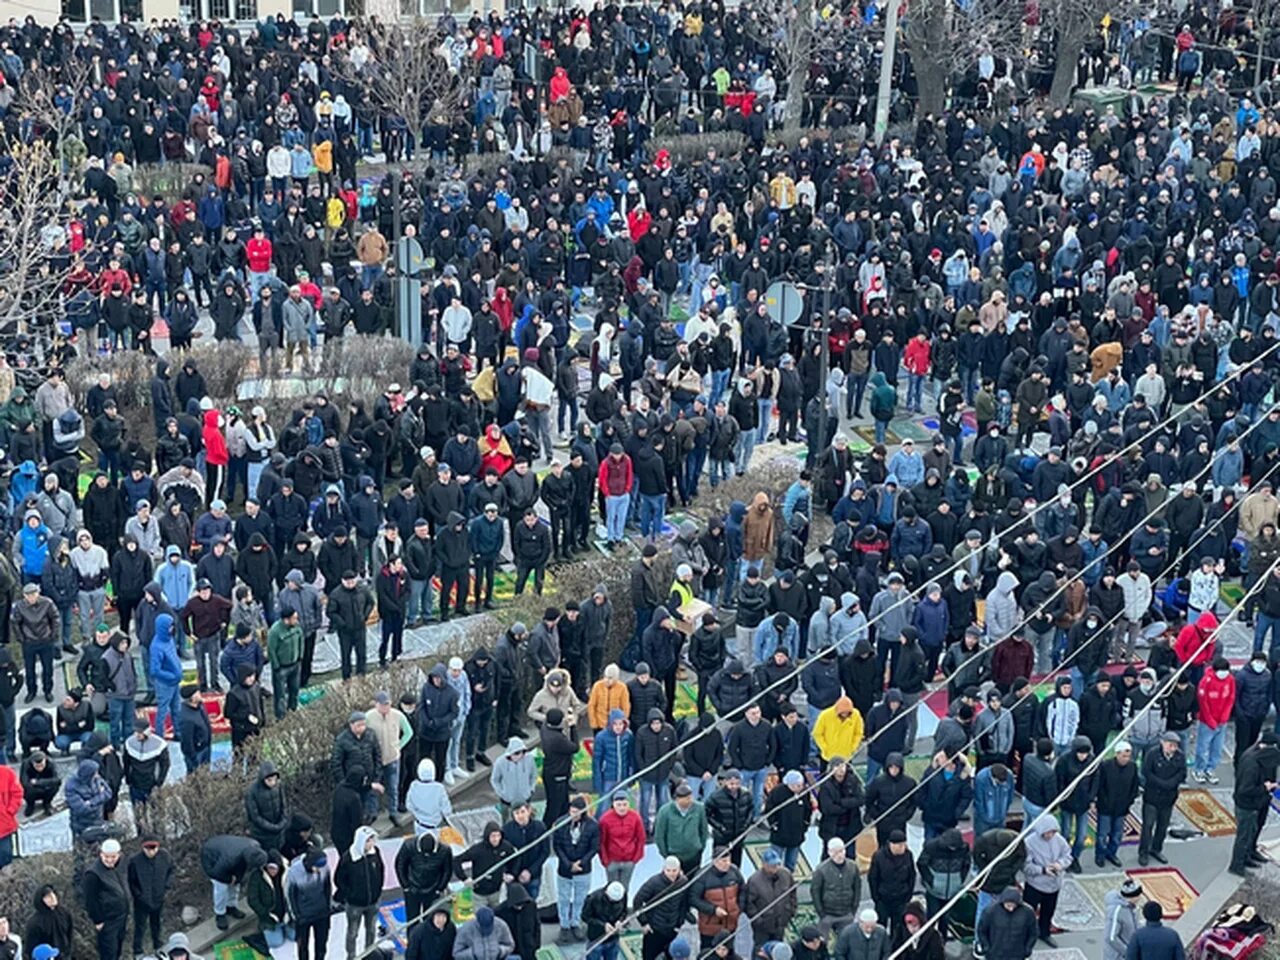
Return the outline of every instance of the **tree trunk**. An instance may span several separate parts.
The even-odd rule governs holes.
[[[946,110],[947,92],[954,52],[949,32],[947,0],[926,0],[919,9],[912,10],[916,18],[905,34],[918,86],[918,115],[939,114]]]
[[[1079,58],[1088,36],[1088,23],[1071,22],[1063,25],[1055,52],[1055,66],[1049,98],[1051,106],[1067,107],[1076,81],[1076,74]]]
[[[808,71],[812,57],[814,0],[799,0],[796,6],[793,35],[786,38],[786,42],[791,46],[784,126],[787,131],[798,130],[801,124]]]

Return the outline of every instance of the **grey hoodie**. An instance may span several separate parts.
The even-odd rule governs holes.
[[[1123,896],[1118,889],[1106,892],[1104,900],[1105,911],[1103,960],[1125,960],[1129,945],[1137,930],[1135,900]]]
[[[985,610],[985,623],[988,636],[992,642],[1001,640],[1013,633],[1021,619],[1014,591],[1020,583],[1017,578],[1011,571],[1005,571],[1000,574],[995,587],[987,596]]]

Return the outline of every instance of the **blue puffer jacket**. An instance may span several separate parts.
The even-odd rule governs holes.
[[[615,720],[625,720],[626,716],[620,709],[613,709],[609,715],[609,726],[597,733],[594,740],[592,762],[592,777],[593,789],[597,792],[603,791],[605,782],[615,783],[628,777],[634,770],[634,734],[627,728],[620,734],[613,733],[612,727]]]
[[[1268,713],[1271,705],[1272,674],[1268,668],[1258,672],[1254,671],[1251,666],[1252,662],[1235,671],[1236,690],[1235,711],[1238,716],[1256,720],[1264,719]]]
[[[936,602],[927,597],[917,604],[913,617],[913,624],[919,633],[919,643],[924,649],[935,650],[940,649],[944,645],[949,626],[949,606],[941,597]]]
[[[485,557],[495,556],[500,553],[504,540],[504,526],[500,520],[491,522],[482,515],[473,518],[468,525],[468,533],[469,547],[472,553]]]
[[[959,769],[949,778],[940,772],[933,772],[923,784],[923,798],[920,803],[923,823],[938,828],[955,827],[961,815],[966,811],[973,799],[972,778],[962,777]]]
[[[19,539],[23,573],[30,577],[38,577],[42,574],[48,555],[49,542],[53,533],[43,522],[34,528],[24,522],[17,535]],[[28,511],[38,516],[37,511]]]
[[[730,506],[728,515],[725,525],[725,540],[727,551],[727,560],[736,560],[741,558],[743,549],[743,521],[746,515],[747,507],[743,501],[733,501]]]
[[[151,643],[150,662],[151,675],[154,682],[172,686],[181,683],[183,675],[181,663],[176,652],[174,637],[174,624],[172,616],[160,613],[155,620],[155,633]]]
[[[80,762],[75,774],[67,779],[64,786],[64,793],[70,813],[72,835],[79,835],[85,830],[103,822],[103,807],[112,797],[111,789],[99,774],[99,764],[96,760],[86,759]]]

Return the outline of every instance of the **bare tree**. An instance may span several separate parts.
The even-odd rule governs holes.
[[[77,60],[54,68],[33,64],[22,76],[10,111],[19,121],[0,128],[0,156],[9,160],[0,164],[0,336],[48,325],[62,314],[63,286],[72,267],[67,226],[75,213],[74,200],[83,170],[83,153],[75,133],[78,122],[74,112],[75,95],[87,77],[90,64]]]
[[[918,108],[922,114],[936,114],[945,109],[948,90],[953,79],[972,67],[983,53],[998,57],[1019,53],[1022,48],[1022,24],[1023,5],[1021,0],[970,0],[966,4],[953,0],[912,0],[903,16],[903,35],[909,49],[919,91]]]
[[[840,15],[824,15],[812,0],[752,0],[740,6],[739,11],[746,19],[744,27],[757,42],[769,50],[780,76],[786,82],[785,123],[786,129],[796,129],[800,126],[808,77],[811,65],[824,60],[844,42],[843,30],[844,20]]]
[[[1067,106],[1075,83],[1080,56],[1091,39],[1097,36],[1101,27],[1100,8],[1089,0],[1047,0],[1041,4],[1041,30],[1050,29],[1054,31],[1054,70],[1049,99],[1054,106]],[[1105,8],[1115,30],[1120,23],[1140,10],[1139,0],[1118,0]]]
[[[412,21],[384,23],[372,18],[363,24],[362,32],[350,41],[346,49],[334,52],[333,65],[338,75],[354,84],[366,95],[377,113],[402,118],[416,137],[429,122],[451,124],[466,106],[470,82],[468,58],[453,46],[453,42],[422,17]]]

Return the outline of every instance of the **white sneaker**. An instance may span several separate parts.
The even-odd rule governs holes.
[[[444,783],[448,786],[454,786],[456,781],[453,771],[447,771],[444,776]]]
[[[1206,776],[1207,783],[1211,785],[1216,785],[1220,783],[1220,778],[1213,772],[1208,772]]]
[[[449,774],[459,781],[468,779],[469,774],[464,769],[455,767],[449,771]]]

